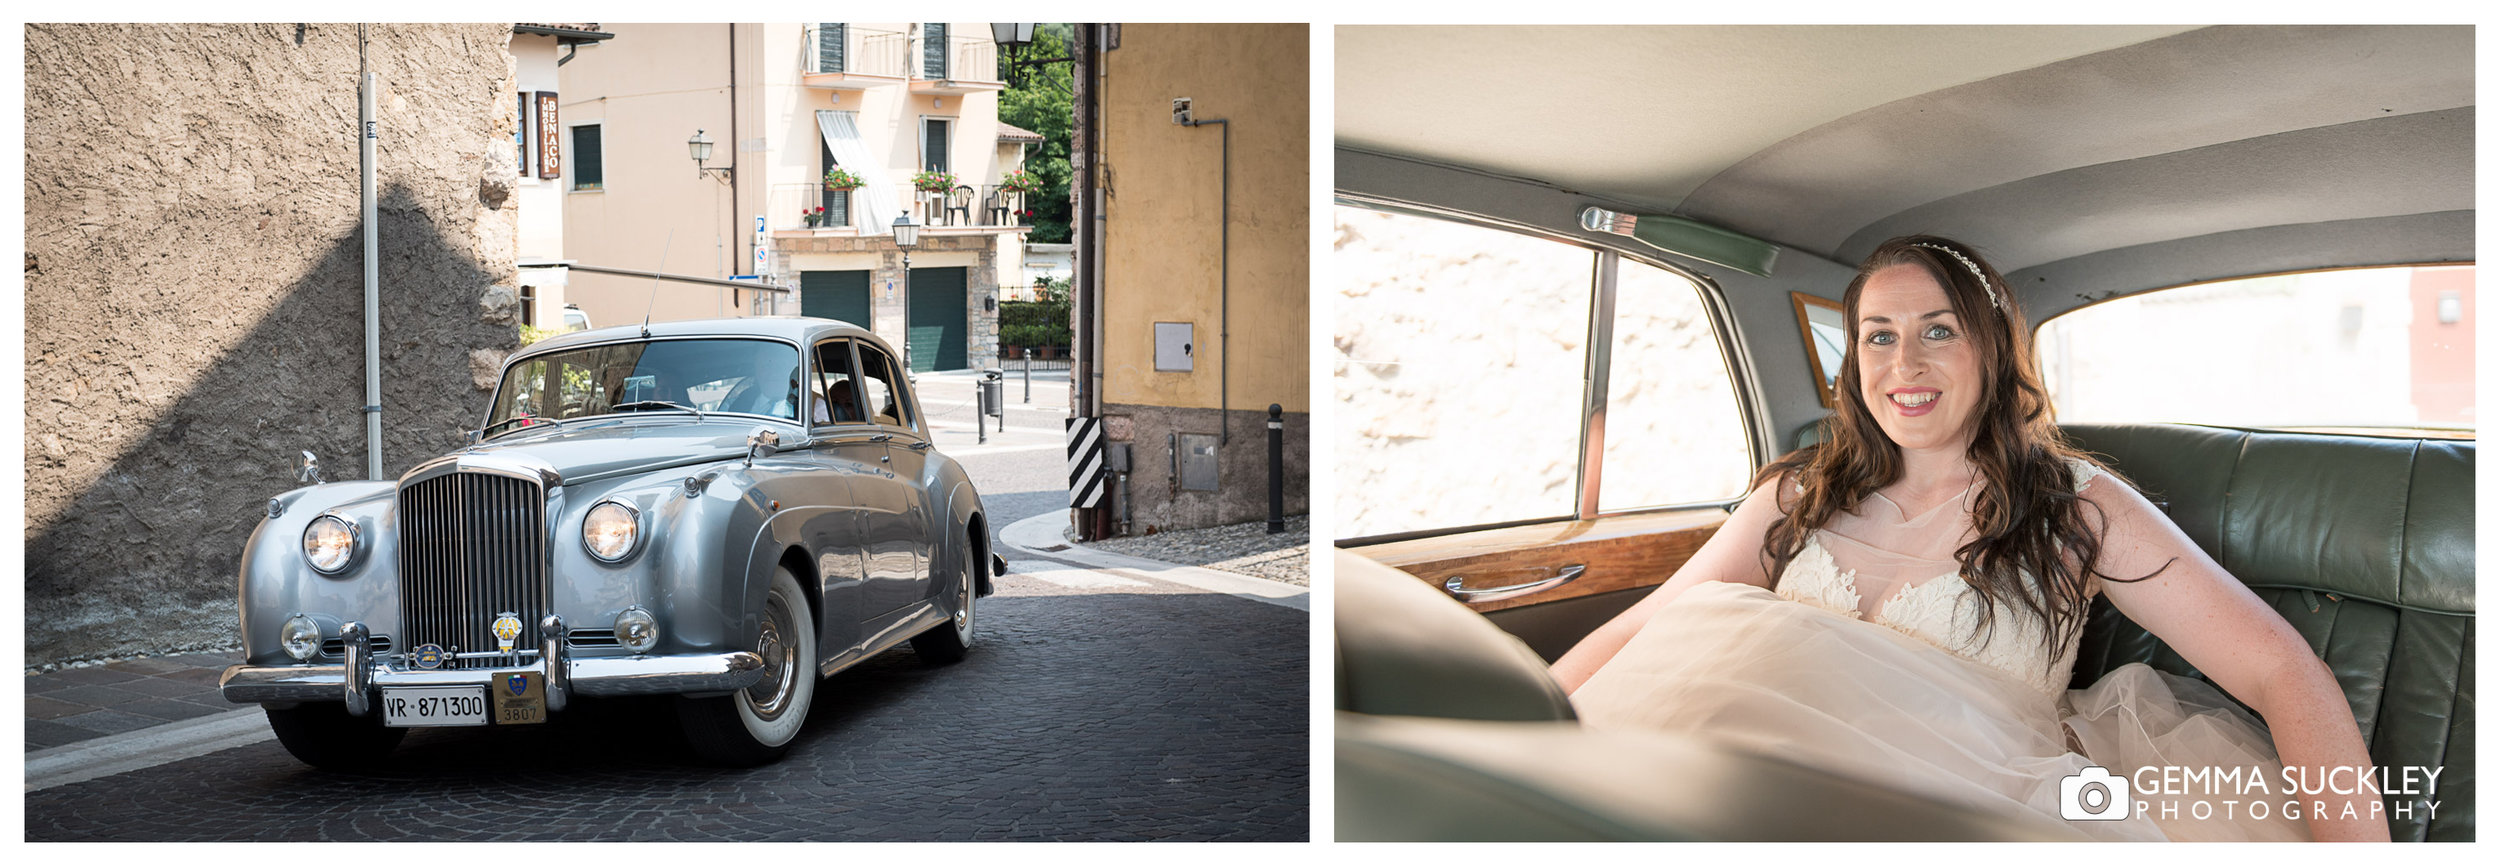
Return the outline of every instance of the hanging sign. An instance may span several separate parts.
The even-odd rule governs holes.
[[[562,176],[562,162],[560,154],[560,129],[558,121],[557,95],[553,92],[540,91],[536,93],[537,107],[536,117],[539,164],[538,177],[542,179],[556,179]]]

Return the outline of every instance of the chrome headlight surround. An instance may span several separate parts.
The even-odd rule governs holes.
[[[586,553],[602,563],[615,564],[631,559],[638,551],[642,540],[639,510],[627,502],[612,498],[599,501],[586,512],[581,526],[581,542]]]
[[[324,513],[309,521],[301,538],[301,552],[307,564],[321,574],[334,576],[343,572],[356,562],[363,549],[361,529],[356,522],[333,513]]]
[[[646,654],[655,648],[659,642],[659,630],[656,617],[641,606],[631,606],[618,613],[614,621],[614,635],[620,646],[636,654]]]
[[[319,624],[307,615],[296,613],[281,623],[278,632],[279,646],[289,656],[300,662],[309,661],[320,652],[323,642],[323,632]]]

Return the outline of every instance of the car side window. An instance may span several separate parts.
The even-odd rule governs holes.
[[[2372,268],[2274,275],[2199,284],[2128,295],[2060,314],[2037,327],[2038,354],[2060,423],[2187,423],[2276,429],[2475,438],[2475,267],[2470,265]]]
[[[859,343],[857,347],[862,373],[859,380],[864,389],[862,394],[864,410],[870,414],[870,421],[877,424],[909,427],[911,423],[907,408],[903,404],[892,358],[879,349],[866,343]]]
[[[1336,208],[1335,256],[1338,539],[1418,534],[1719,501],[1740,496],[1753,465],[1746,424],[1700,285],[1675,272],[1591,247],[1450,219],[1348,205]],[[1592,352],[1594,301],[1608,281],[1616,288],[1604,353]],[[1603,413],[1591,414],[1587,388],[1601,368],[1607,374]]]
[[[812,406],[810,416],[812,424],[846,424],[866,421],[860,409],[858,378],[852,364],[851,349],[852,342],[848,340],[829,340],[818,343],[815,349],[817,378],[810,401]]]

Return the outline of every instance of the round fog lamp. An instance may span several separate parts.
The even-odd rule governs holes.
[[[647,653],[655,647],[659,638],[656,619],[650,612],[639,607],[629,607],[618,614],[615,620],[615,637],[622,646],[636,654]]]
[[[280,627],[279,638],[282,649],[290,656],[299,661],[309,661],[319,652],[322,642],[322,633],[318,625],[310,618],[300,613],[287,619]]]
[[[582,530],[585,548],[595,557],[605,562],[619,562],[633,552],[638,532],[636,514],[631,507],[617,501],[606,501],[595,505],[586,515]]]
[[[357,540],[354,526],[338,516],[325,514],[317,517],[306,526],[302,539],[304,555],[311,566],[324,574],[334,574],[345,568],[354,556]]]

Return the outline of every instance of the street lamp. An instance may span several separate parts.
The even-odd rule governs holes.
[[[730,176],[734,171],[734,166],[716,167],[705,166],[712,152],[714,143],[703,130],[699,129],[696,134],[687,141],[691,158],[698,163],[699,176],[718,172],[717,179],[725,184],[730,182]]]
[[[892,230],[895,246],[902,251],[902,304],[904,308],[903,351],[904,370],[907,378],[911,375],[912,361],[909,320],[910,306],[910,252],[917,242],[920,228],[907,210],[892,222]]]
[[[1029,52],[1038,25],[1033,23],[992,23],[993,38],[1007,66],[1005,76],[1009,82],[1021,84],[1022,75],[1031,68],[1056,63],[1073,62],[1071,57],[1047,58],[1021,57],[1017,55]]]

